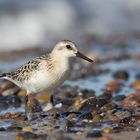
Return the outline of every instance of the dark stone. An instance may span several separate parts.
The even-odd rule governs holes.
[[[23,132],[25,133],[20,133],[19,132],[18,137],[22,137],[26,140],[31,139],[37,139],[38,137],[38,135],[31,132]]]
[[[118,108],[111,113],[116,116],[121,120],[124,120],[125,118],[125,120],[130,118],[132,116],[132,112],[130,110],[121,108]]]
[[[74,100],[70,98],[71,99],[64,99],[60,102],[64,105],[71,106],[73,104]]]
[[[16,107],[20,107],[22,102],[19,96],[13,95],[14,96],[9,96],[7,99],[7,103],[12,106]]]
[[[84,113],[78,118],[83,119],[92,120],[93,118],[92,114],[90,113],[92,112],[86,112]]]
[[[22,128],[17,126],[11,126],[6,129],[7,131],[18,132],[22,130]]]
[[[101,95],[100,94],[99,99],[103,99],[107,101],[109,101],[112,97],[112,93],[110,91],[106,91]]]
[[[80,92],[84,94],[82,96],[85,100],[85,98],[92,97],[95,95],[95,91],[93,90],[85,89],[80,90]]]
[[[121,101],[127,96],[123,95],[117,95],[117,96],[113,98],[113,100],[119,102],[117,101]]]
[[[127,72],[123,70],[118,70],[120,71],[116,71],[113,75],[113,77],[117,79],[128,80],[129,76],[128,72]]]
[[[4,110],[8,108],[8,102],[7,104],[5,100],[3,101],[4,100],[0,101],[0,109],[3,110]]]
[[[107,104],[102,107],[101,106],[101,111],[106,112],[110,110],[116,109],[118,106],[117,104],[113,103],[109,103]]]
[[[68,129],[75,126],[75,122],[68,120],[66,120],[66,125],[67,129]]]
[[[0,131],[6,131],[6,129],[2,127],[1,126]]]
[[[108,101],[104,99],[100,98],[91,97],[87,99],[84,100],[86,101],[83,101],[83,103],[79,109],[79,111],[85,112],[89,111],[87,112],[93,112],[91,111],[97,110],[104,105],[107,104]]]
[[[94,130],[92,131],[86,134],[88,135],[85,137],[94,137],[99,138],[97,137],[102,137],[102,135],[101,131],[97,130]]]

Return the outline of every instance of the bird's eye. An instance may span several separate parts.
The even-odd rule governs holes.
[[[72,50],[72,47],[70,45],[66,45],[66,48],[70,50]]]

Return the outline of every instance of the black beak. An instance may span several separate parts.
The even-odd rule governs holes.
[[[94,61],[84,55],[78,51],[76,54],[77,57],[84,59],[92,63]]]

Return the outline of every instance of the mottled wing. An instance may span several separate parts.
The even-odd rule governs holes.
[[[0,77],[7,77],[16,81],[22,82],[29,79],[30,76],[33,71],[35,71],[39,70],[40,66],[39,68],[39,64],[43,61],[42,60],[48,59],[50,57],[47,55],[43,55],[41,56],[36,58],[28,62],[22,66],[17,70],[13,72],[8,73],[4,73],[0,75]]]

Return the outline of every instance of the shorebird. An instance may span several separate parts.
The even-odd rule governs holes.
[[[0,74],[0,78],[3,78],[9,80],[14,83],[18,86],[25,90],[26,90],[28,99],[31,103],[33,98],[28,96],[33,95],[33,97],[35,93],[37,93],[41,92],[45,90],[51,95],[53,95],[53,91],[55,90],[69,77],[70,73],[70,58],[75,57],[79,57],[88,61],[92,63],[94,61],[92,60],[81,53],[78,50],[75,44],[71,41],[67,40],[64,40],[57,43],[52,51],[52,52],[43,55],[34,59],[33,59],[26,63],[18,69],[15,71],[7,73],[4,73]]]

